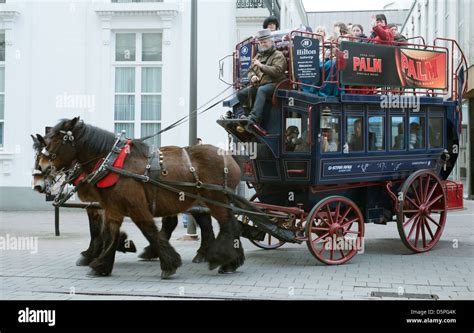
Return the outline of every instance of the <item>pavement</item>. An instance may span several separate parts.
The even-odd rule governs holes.
[[[244,238],[243,242],[246,258],[245,264],[233,275],[218,275],[217,270],[209,271],[206,264],[195,264],[191,262],[198,247],[198,241],[179,241],[186,231],[180,222],[170,241],[182,257],[183,265],[171,280],[161,280],[159,261],[140,261],[134,253],[117,254],[113,274],[109,277],[92,278],[86,275],[88,268],[74,266],[79,253],[87,248],[89,240],[87,214],[81,209],[61,211],[61,236],[54,236],[54,212],[0,212],[0,249],[3,241],[4,245],[0,252],[0,300],[26,300],[157,299],[332,299],[474,299],[474,201],[465,201],[465,210],[449,212],[445,229],[439,243],[429,253],[413,254],[404,246],[399,238],[395,222],[384,225],[366,224],[365,251],[342,266],[327,266],[316,261],[307,249],[306,244],[286,244],[277,250],[263,250],[256,247]],[[148,243],[133,223],[126,219],[122,228],[136,244],[140,252]],[[33,237],[27,250],[12,249],[12,238],[20,241],[20,237]],[[33,247],[37,239],[37,252]]]

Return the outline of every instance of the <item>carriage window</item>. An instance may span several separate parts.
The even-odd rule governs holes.
[[[341,147],[340,142],[340,116],[326,115],[321,115],[321,126],[320,124],[321,131],[321,138],[320,142],[321,146],[321,152],[336,152],[340,151]]]
[[[394,116],[392,117],[391,118],[391,146],[393,150],[402,150],[406,149],[404,135],[404,118],[400,116]]]
[[[309,143],[308,118],[307,114],[302,114],[295,112],[286,112],[285,119],[286,117],[285,126],[285,151],[290,152],[309,152],[310,148]]]
[[[364,121],[362,116],[358,116],[356,117],[347,117],[347,124],[346,128],[347,130],[346,137],[348,141],[349,152],[356,151],[364,151],[363,134],[364,130],[363,125]]]
[[[381,151],[385,150],[384,133],[384,117],[380,116],[370,116],[368,123],[369,134],[368,139],[369,151]]]
[[[408,139],[409,149],[420,149],[425,147],[425,118],[418,116],[411,116],[409,123],[409,135]]]
[[[442,148],[442,144],[443,136],[442,138],[443,130],[443,119],[439,117],[430,117],[429,120],[429,124],[428,128],[429,134],[429,147],[432,148]]]

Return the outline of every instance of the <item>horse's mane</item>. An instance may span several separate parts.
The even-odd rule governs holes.
[[[111,132],[92,125],[86,124],[81,121],[74,126],[72,131],[75,138],[75,142],[78,147],[87,147],[94,155],[108,154],[111,150],[116,138],[115,134]],[[141,156],[148,156],[149,152],[149,146],[144,142],[138,139],[132,139],[132,148],[130,152],[131,155]],[[71,120],[66,119],[62,119],[57,125],[53,127],[46,137],[49,138],[54,137]]]

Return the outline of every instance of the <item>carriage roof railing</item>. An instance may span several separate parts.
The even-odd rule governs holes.
[[[340,92],[355,94],[383,94],[392,93],[402,95],[424,95],[434,97],[444,97],[450,100],[458,100],[467,92],[467,61],[461,48],[455,40],[441,37],[435,38],[432,45],[427,44],[422,36],[409,37],[406,42],[391,42],[377,41],[377,45],[398,46],[406,48],[442,52],[446,53],[446,89],[408,88],[379,87],[363,86],[344,86],[341,82],[340,68],[344,60],[344,53],[340,51],[341,41],[356,41],[369,43],[372,39],[346,35],[341,36],[335,41],[325,41],[323,35],[295,30],[284,36],[280,36],[276,43],[276,48],[287,48],[289,54],[287,58],[289,60],[287,85],[293,90],[300,90],[304,87],[320,89],[329,84],[334,84]],[[325,56],[328,50],[330,63],[329,70],[329,77],[322,65],[320,85],[304,82],[295,78],[293,51],[293,42],[295,35],[319,40],[319,50],[321,55]],[[239,51],[245,44],[257,45],[255,37],[249,37],[236,45],[235,51],[233,55],[234,65],[233,81],[235,89],[240,89],[243,85],[239,76],[239,66],[240,62]],[[459,87],[459,79],[461,74],[465,75],[463,87]],[[250,59],[256,55],[256,47],[253,47]],[[419,39],[421,43],[411,42]],[[444,46],[438,45],[442,43],[448,44]],[[455,58],[459,58],[457,64]]]

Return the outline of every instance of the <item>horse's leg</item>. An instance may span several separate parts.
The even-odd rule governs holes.
[[[218,267],[238,261],[239,253],[235,250],[239,245],[239,240],[236,227],[233,221],[232,215],[229,209],[209,204],[208,206],[211,211],[211,215],[219,222],[220,230],[216,239],[210,246],[208,250],[207,257],[209,264],[209,268],[212,270]]]
[[[193,216],[201,231],[201,245],[192,261],[194,263],[199,263],[207,261],[207,255],[210,245],[215,241],[215,237],[212,226],[212,219],[210,213],[192,213]]]
[[[160,261],[160,265],[162,270],[161,278],[166,279],[171,277],[176,271],[179,266],[181,266],[181,257],[170,244],[164,233],[158,232],[158,228],[156,226],[152,215],[147,210],[135,209],[130,215],[130,217],[142,232],[149,242],[153,252],[157,254]]]
[[[103,224],[102,235],[102,239],[103,243],[102,250],[101,254],[88,265],[92,268],[92,271],[88,274],[98,276],[107,276],[112,272],[117,246],[120,239],[120,227],[123,221],[123,216],[110,214],[105,210],[105,219]]]
[[[178,223],[178,217],[176,216],[168,216],[162,218],[162,227],[160,233],[162,233],[164,237],[168,240],[171,238],[172,233],[175,229]],[[158,254],[157,253],[153,251],[153,247],[149,244],[138,257],[144,260],[152,260],[158,258]]]
[[[102,219],[101,211],[93,208],[87,208],[86,211],[88,216],[90,236],[91,237],[88,249],[82,252],[76,262],[76,266],[87,266],[93,259],[99,255],[102,247],[101,231],[103,222]]]
[[[229,274],[234,273],[237,269],[238,267],[242,266],[245,260],[245,257],[241,241],[240,240],[241,229],[241,225],[232,215],[232,222],[235,227],[236,232],[236,240],[237,240],[234,244],[234,248],[237,253],[237,258],[227,264],[223,265],[220,267],[218,272],[221,274]]]
[[[87,266],[95,258],[99,256],[102,249],[102,237],[101,233],[103,222],[103,211],[95,208],[88,208],[86,209],[89,221],[89,227],[91,240],[88,249],[82,252],[81,252],[80,256],[76,262],[76,266]],[[136,248],[133,241],[127,239],[127,234],[124,232],[120,232],[120,237],[119,239],[117,251],[124,252],[136,252]]]

